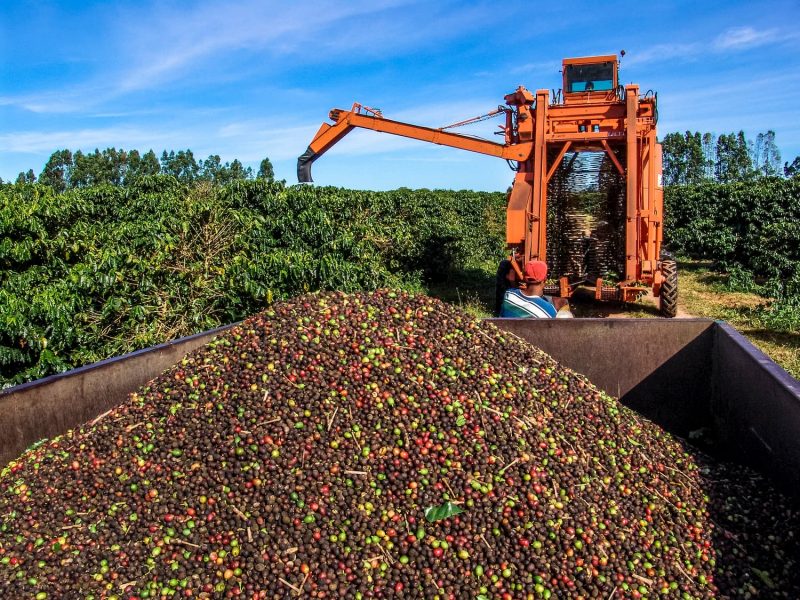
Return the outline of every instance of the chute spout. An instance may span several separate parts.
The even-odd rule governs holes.
[[[309,183],[313,182],[311,174],[311,167],[314,161],[319,155],[309,146],[305,152],[298,158],[297,165],[297,175],[299,183]]]

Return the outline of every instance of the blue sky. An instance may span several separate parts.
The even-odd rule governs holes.
[[[742,129],[750,136],[774,128],[784,161],[800,155],[800,32],[800,4],[796,1],[588,2],[485,2],[381,0],[188,2],[34,1],[0,2],[0,178],[9,179],[30,167],[38,174],[52,151],[62,148],[87,151],[109,147],[143,150],[191,149],[199,159],[218,153],[225,162],[237,158],[256,168],[263,157],[271,157],[277,176],[294,184],[296,160],[332,107],[349,108],[354,101],[381,108],[386,117],[436,127],[490,111],[519,85],[534,89],[560,87],[560,60],[564,57],[625,52],[620,80],[659,91],[660,134],[687,129],[721,133]],[[504,161],[372,132],[354,131],[313,165],[316,183],[370,189],[409,187],[504,190],[513,178]],[[491,122],[466,132],[484,134],[495,127]]]

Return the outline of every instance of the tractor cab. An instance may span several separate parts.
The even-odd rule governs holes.
[[[615,55],[600,56],[564,59],[562,64],[563,82],[563,90],[565,99],[580,100],[585,101],[588,97],[600,96],[604,99],[610,94],[614,94],[618,84],[618,61]]]

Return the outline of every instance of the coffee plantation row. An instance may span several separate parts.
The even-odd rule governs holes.
[[[241,319],[258,311],[272,301],[319,288],[352,291],[389,286],[419,291],[425,282],[449,277],[480,262],[496,265],[503,253],[503,195],[468,191],[450,192],[406,189],[377,193],[317,187],[288,186],[263,180],[237,182],[224,187],[203,184],[187,187],[167,175],[142,178],[129,187],[99,186],[55,194],[51,188],[36,184],[4,186],[0,192],[0,386],[19,383]]]
[[[767,329],[791,332],[800,331],[800,243],[800,178],[764,177],[753,181],[722,184],[710,183],[669,187],[666,191],[666,213],[665,236],[671,249],[677,253],[715,261],[717,268],[731,273],[734,290],[759,292],[777,300],[769,309],[755,315]]]
[[[419,291],[447,281],[456,282],[476,272],[491,286],[494,267],[503,256],[505,193],[397,189],[390,192],[367,192],[324,187],[302,187],[264,180],[241,180],[222,187],[205,182],[186,185],[168,175],[145,176],[126,186],[101,185],[56,193],[51,187],[38,184],[0,185],[0,387],[16,384],[245,318],[274,300],[317,289],[366,290],[387,286]],[[665,238],[674,250],[734,265],[770,279],[766,292],[781,299],[782,327],[792,329],[800,312],[799,251],[800,181],[766,177],[755,182],[667,187]]]

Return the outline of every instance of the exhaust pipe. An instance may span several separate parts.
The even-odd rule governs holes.
[[[318,154],[312,150],[310,145],[305,152],[298,158],[297,165],[297,177],[299,183],[309,183],[313,182],[311,174],[311,167]]]

